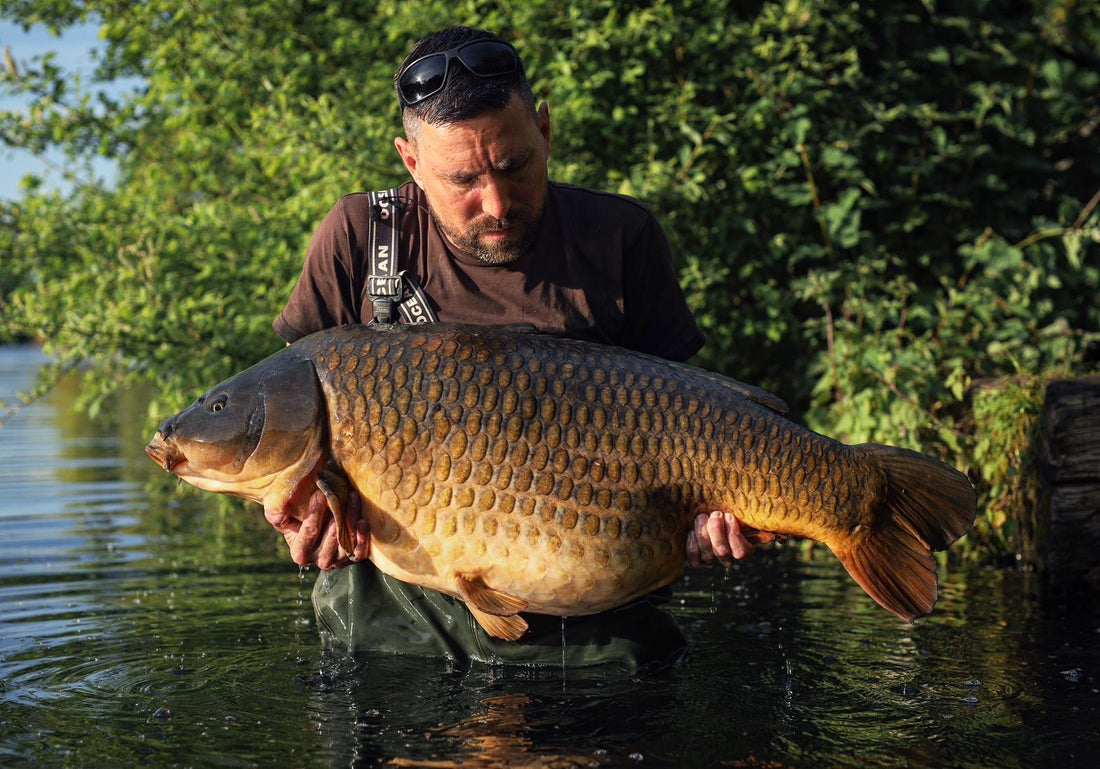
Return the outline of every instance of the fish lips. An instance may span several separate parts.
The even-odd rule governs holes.
[[[162,432],[158,431],[144,449],[152,460],[169,473],[176,474],[176,469],[187,459],[176,445],[166,440]]]

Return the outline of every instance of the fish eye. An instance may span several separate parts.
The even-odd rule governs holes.
[[[209,406],[210,411],[217,413],[221,411],[226,407],[228,399],[228,394],[222,393],[211,399]]]

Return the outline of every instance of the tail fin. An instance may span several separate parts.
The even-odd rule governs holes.
[[[873,444],[852,447],[866,453],[883,468],[887,478],[885,508],[873,525],[871,534],[859,544],[847,550],[834,550],[851,576],[877,603],[909,622],[931,612],[938,595],[936,565],[932,551],[944,549],[964,534],[972,524],[976,513],[976,494],[968,478],[962,473],[930,457],[910,450]]]

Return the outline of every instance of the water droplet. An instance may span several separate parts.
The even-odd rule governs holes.
[[[977,688],[983,685],[981,681],[976,679],[973,679],[966,681],[964,685],[969,688]]]
[[[563,615],[561,618],[561,631],[562,653],[561,667],[562,671],[562,687],[565,688],[566,672],[566,648],[567,644],[566,639],[566,619]]]
[[[157,709],[153,714],[153,718],[159,720],[164,721],[168,720],[172,718],[172,713],[170,709],[162,706]]]
[[[640,752],[632,752],[628,757],[632,760],[636,762],[640,762],[644,759],[644,755]]]
[[[1080,683],[1082,670],[1075,668],[1073,669],[1065,670],[1060,673],[1067,681],[1074,683]]]

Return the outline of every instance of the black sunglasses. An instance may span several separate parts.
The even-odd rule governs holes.
[[[484,78],[510,74],[516,70],[519,60],[518,54],[513,46],[502,41],[478,40],[469,42],[451,49],[426,55],[412,62],[400,75],[397,86],[398,95],[403,106],[412,106],[440,92],[443,88],[453,59],[458,59],[472,74]]]

